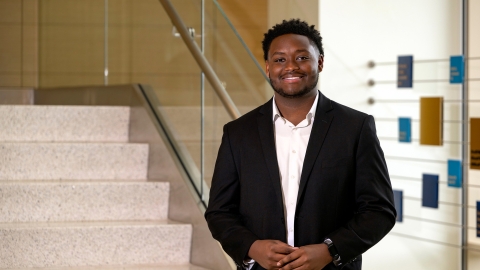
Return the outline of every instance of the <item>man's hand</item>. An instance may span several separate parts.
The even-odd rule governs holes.
[[[311,245],[303,246],[286,256],[278,262],[277,266],[281,270],[288,270],[292,269],[299,270],[318,270],[322,269],[333,260],[329,252],[326,244],[317,244]]]
[[[247,255],[258,263],[264,268],[268,270],[273,269],[277,269],[281,268],[276,264],[283,259],[286,255],[290,254],[296,250],[298,250],[298,248],[291,247],[291,246],[283,242],[276,240],[256,240],[251,246]]]

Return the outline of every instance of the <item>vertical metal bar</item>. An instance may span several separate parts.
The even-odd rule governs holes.
[[[202,69],[201,74],[201,169],[200,167],[201,175],[200,187],[201,197],[202,202],[205,200],[204,195],[204,189],[203,185],[205,178],[205,161],[204,163],[205,155],[205,142],[204,138],[205,138],[204,134],[205,130],[205,109],[205,86],[204,73]],[[201,51],[204,56],[205,52],[205,34],[204,36],[205,30],[205,1],[201,0]]]
[[[108,0],[104,0],[104,85],[108,85],[108,77],[109,73],[108,64]]]
[[[205,58],[200,49],[192,38],[183,22],[169,0],[159,0],[174,25],[199,66],[200,66],[205,75],[205,77],[209,82],[213,89],[217,94],[220,100],[226,109],[229,115],[234,119],[238,119],[241,115],[237,108],[230,97],[213,69]]]
[[[464,57],[464,78],[462,86],[462,172],[463,176],[462,191],[462,254],[462,270],[468,270],[468,194],[468,167],[467,163],[468,159],[469,144],[468,143],[469,121],[468,101],[469,97],[468,92],[468,55],[469,57],[468,48],[468,0],[462,0],[462,53]]]
[[[24,39],[24,1],[22,0],[20,3],[21,7],[20,8],[20,29],[21,27],[20,34],[20,86],[24,86],[24,69],[23,65],[24,59],[24,45],[23,47]]]

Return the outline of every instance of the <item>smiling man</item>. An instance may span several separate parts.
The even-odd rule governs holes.
[[[396,214],[393,203],[393,195],[384,156],[377,137],[373,117],[339,104],[327,98],[316,88],[319,75],[323,68],[324,54],[320,33],[313,27],[299,20],[289,20],[276,25],[265,34],[263,46],[267,74],[275,94],[270,101],[224,126],[224,132],[215,167],[211,188],[209,205],[205,216],[212,234],[236,263],[239,269],[296,269],[300,270],[323,269],[361,269],[361,254],[374,245],[390,231],[394,224]]]

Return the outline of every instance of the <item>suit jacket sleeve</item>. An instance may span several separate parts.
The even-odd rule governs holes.
[[[356,209],[353,217],[343,226],[328,235],[334,243],[342,259],[342,262],[349,262],[381,240],[391,229],[395,223],[396,213],[393,202],[393,194],[383,153],[376,135],[375,123],[373,117],[369,115],[365,119],[359,137],[355,157],[356,163],[355,167],[356,173],[355,185]]]
[[[255,235],[244,226],[239,210],[240,190],[239,176],[230,138],[228,133],[228,124],[224,126],[224,132],[216,163],[211,186],[209,204],[205,215],[208,225],[213,237],[220,242],[226,253],[234,260],[237,265],[242,265],[243,261],[247,256],[251,245],[259,238]]]

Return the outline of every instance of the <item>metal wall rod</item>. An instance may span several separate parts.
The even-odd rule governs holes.
[[[424,83],[441,82],[450,82],[450,80],[448,79],[425,79],[423,80],[412,80],[412,82],[417,83]],[[396,81],[381,81],[369,80],[367,83],[370,85],[368,86],[372,86],[372,82],[374,84],[395,84],[398,82]],[[476,81],[480,80],[480,78],[470,78],[472,79],[468,79],[468,81]]]
[[[413,63],[424,63],[439,62],[443,62],[450,61],[450,59],[426,59],[422,60],[413,60]],[[372,68],[378,65],[396,65],[399,63],[395,62],[381,62],[369,61],[368,66]],[[480,57],[464,57],[464,60],[480,60]]]
[[[429,219],[422,218],[413,216],[403,215],[403,218],[406,219],[416,220],[439,225],[443,225],[449,227],[453,227],[460,228],[463,226],[460,224],[452,223],[448,222],[440,221]]]
[[[374,101],[375,103],[379,102],[386,103],[420,103],[420,99],[416,100],[411,100],[389,99],[375,99]],[[443,100],[444,103],[475,103],[480,102],[480,100]]]
[[[400,139],[397,137],[386,137],[380,136],[378,138],[381,142],[382,140],[389,141],[397,141]],[[443,140],[443,143],[446,144],[462,144],[465,142],[461,141],[451,141]],[[412,138],[411,142],[419,142],[420,140],[421,139],[413,138]]]
[[[205,76],[210,83],[212,87],[215,91],[229,114],[233,119],[238,119],[241,115],[237,108],[223,86],[217,75],[204,56],[196,43],[190,35],[186,27],[178,14],[169,0],[159,0],[174,25],[193,56],[205,75]]]
[[[417,162],[421,162],[434,163],[447,164],[447,161],[445,160],[435,160],[431,159],[415,158],[408,157],[394,156],[385,155],[385,158],[388,159],[393,159],[400,160]]]
[[[399,119],[397,118],[378,118],[373,115],[375,120],[375,122],[381,121],[390,122],[398,122]],[[464,122],[465,121],[459,120],[443,120],[443,123],[456,123],[460,124]],[[412,122],[420,122],[420,119],[411,119]],[[469,122],[471,121],[466,121]]]
[[[456,248],[462,248],[461,246],[447,243],[440,241],[433,240],[425,238],[414,236],[402,233],[396,232],[392,232],[392,231],[388,233],[391,235],[393,235],[401,237],[413,239],[421,241],[428,242],[440,245],[453,247]]]
[[[468,167],[465,163],[468,161],[469,145],[464,143],[462,147],[462,171],[463,175],[462,188],[462,224],[464,228],[462,229],[461,242],[462,250],[461,254],[462,258],[462,270],[468,270],[468,253],[466,249],[468,248],[468,231],[466,228],[468,225],[468,207],[464,207],[468,204]],[[464,63],[464,82],[462,85],[462,107],[462,121],[464,121],[462,128],[462,141],[468,142],[468,137],[469,125],[465,123],[467,122],[469,117],[468,108],[469,99],[468,90],[468,65],[466,60]],[[467,60],[469,56],[468,47],[468,38],[469,34],[468,23],[468,10],[469,0],[462,0],[462,7],[462,53]]]

